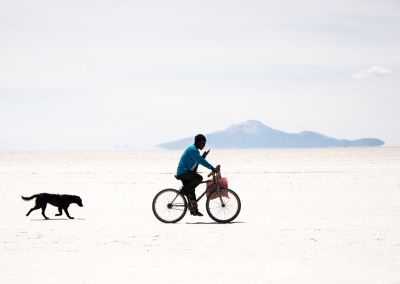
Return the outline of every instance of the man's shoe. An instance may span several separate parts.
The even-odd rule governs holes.
[[[196,216],[204,216],[203,214],[198,211],[198,206],[196,200],[189,200],[188,204],[189,210],[191,215]]]
[[[202,213],[197,210],[195,211],[194,211],[192,215],[197,216],[204,216]]]

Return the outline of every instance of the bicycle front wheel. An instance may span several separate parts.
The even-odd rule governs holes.
[[[206,209],[209,216],[215,221],[221,223],[228,223],[232,221],[239,215],[241,208],[241,202],[237,194],[233,191],[229,189],[220,189],[219,191],[215,190],[208,197],[206,203]]]
[[[180,221],[185,215],[187,211],[187,203],[186,199],[178,190],[172,189],[164,189],[157,194],[153,199],[152,208],[154,214],[156,218],[162,222],[167,223],[174,223]]]

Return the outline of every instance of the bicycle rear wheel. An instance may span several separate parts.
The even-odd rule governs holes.
[[[220,191],[214,190],[208,197],[206,203],[206,209],[209,216],[215,221],[221,223],[228,223],[232,221],[237,217],[240,212],[241,208],[241,202],[237,194],[233,191],[229,189],[220,189]]]
[[[187,211],[187,203],[186,199],[178,190],[172,189],[164,189],[157,194],[153,199],[152,208],[154,214],[156,218],[162,222],[167,223],[174,223],[180,221],[185,215]]]

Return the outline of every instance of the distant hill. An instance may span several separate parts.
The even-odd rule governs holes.
[[[337,139],[314,132],[308,131],[304,131],[300,133],[288,133],[273,129],[256,120],[251,120],[233,125],[224,130],[208,134],[205,134],[207,138],[207,146],[214,148],[301,148],[324,147],[371,147],[384,145],[384,141],[374,138],[366,138],[354,140]],[[193,137],[190,137],[158,145],[158,147],[166,149],[181,149],[193,143]]]

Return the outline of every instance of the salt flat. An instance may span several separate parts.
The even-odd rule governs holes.
[[[181,185],[173,176],[181,151],[150,150],[146,151],[77,152],[0,152],[0,268],[0,283],[230,283],[395,283],[400,284],[400,148],[383,148],[232,150],[212,150],[208,159],[214,164],[220,163],[232,189],[238,193],[242,201],[242,211],[233,224],[215,224],[206,214],[204,198],[198,207],[206,215],[201,218],[188,215],[177,224],[162,224],[154,217],[151,208],[152,199],[160,189]],[[34,205],[33,201],[23,201],[20,196],[28,196],[41,192],[76,194],[82,196],[84,208],[72,204],[69,213],[77,219],[71,220],[54,216],[58,211],[49,205],[45,213],[54,220],[44,221],[38,209],[26,218],[25,213]]]

